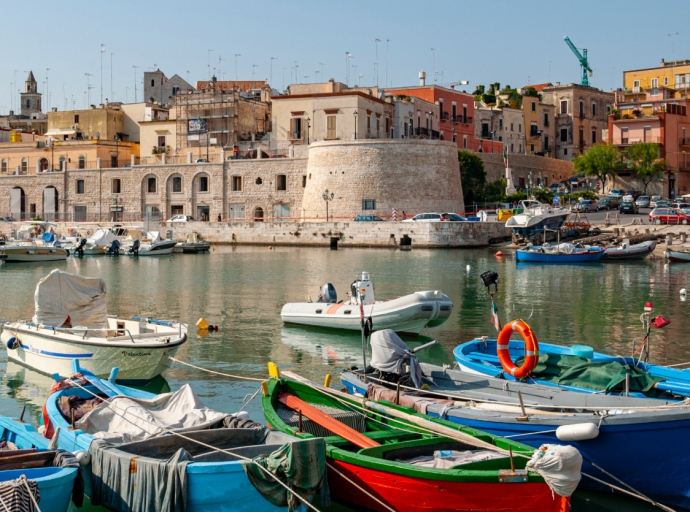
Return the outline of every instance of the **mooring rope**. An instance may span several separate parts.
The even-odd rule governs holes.
[[[196,369],[202,371],[209,373],[231,378],[242,380],[253,381],[258,382],[262,382],[266,379],[257,378],[228,374],[211,370],[195,365],[182,361],[174,357],[167,355],[168,358],[173,361]]]

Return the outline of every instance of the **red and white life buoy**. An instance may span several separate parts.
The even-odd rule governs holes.
[[[537,364],[538,360],[538,342],[534,333],[528,325],[523,320],[516,320],[505,325],[499,334],[497,341],[497,354],[500,362],[504,370],[514,377],[520,379],[528,376],[533,371]],[[521,336],[525,345],[525,359],[522,365],[518,368],[513,362],[511,358],[509,349],[510,339],[514,332],[518,332]]]

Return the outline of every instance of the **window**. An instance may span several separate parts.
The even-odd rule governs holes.
[[[534,144],[531,144],[530,147],[530,152],[533,153],[534,153]]]
[[[568,132],[567,128],[565,128],[560,130],[560,141],[563,142],[567,142],[568,140]]]
[[[579,130],[579,144],[580,146],[584,146],[584,131],[581,127]]]
[[[27,174],[28,170],[28,160],[27,158],[23,158],[21,162],[21,174]]]
[[[65,172],[67,163],[66,161],[66,158],[63,156],[59,158],[60,170]]]
[[[514,131],[514,124],[512,123],[510,123],[510,130],[511,132]]]
[[[568,112],[568,104],[567,100],[562,100],[560,104],[561,106],[560,113],[563,114],[567,114]]]
[[[515,144],[511,143],[510,148],[510,152],[513,153],[514,151],[514,145]]]
[[[664,86],[667,86],[668,84],[668,77],[665,77],[664,80]]]
[[[232,176],[231,186],[231,190],[236,192],[242,190],[242,177],[240,176]]]
[[[179,94],[180,88],[179,86],[174,86],[172,89],[172,95],[176,95]]]
[[[521,129],[522,127],[521,122],[518,126],[518,132],[522,133],[520,132],[522,131]]]
[[[596,144],[597,140],[597,135],[596,128],[592,128],[592,144]]]
[[[635,80],[633,84],[633,88],[635,89],[639,89],[640,85],[640,81],[639,80]]]
[[[489,136],[489,124],[487,123],[482,123],[482,127],[481,136],[483,138],[488,138]]]
[[[371,131],[371,116],[368,115],[367,118],[366,129],[367,127],[367,134],[369,135]]]
[[[331,116],[327,116],[327,138],[330,139],[334,139],[337,137],[336,132],[336,116],[334,115],[329,115]]]
[[[376,121],[376,133],[377,137],[379,135],[380,127],[380,119],[377,118]]]
[[[85,222],[86,220],[86,216],[87,211],[86,210],[86,206],[74,206],[74,221],[77,222]]]
[[[293,118],[292,121],[291,135],[293,140],[298,140],[302,138],[302,119],[300,118]]]
[[[201,192],[208,192],[209,190],[209,178],[206,176],[200,176],[198,180],[198,184],[199,186],[198,191]]]
[[[443,103],[443,99],[439,98],[439,111],[440,119],[441,121],[444,117]]]
[[[172,178],[172,192],[175,193],[181,193],[182,191],[182,177],[178,176]]]
[[[522,146],[520,143],[519,148],[519,153],[522,154],[523,150],[522,151]]]
[[[537,123],[535,122],[533,122],[530,127],[530,136],[534,137],[535,136],[537,135],[538,130]]]
[[[391,118],[387,117],[385,119],[386,137],[391,136],[392,139],[392,134],[390,128],[390,119]]]
[[[78,159],[78,169],[85,169],[85,157],[83,156],[79,156]]]
[[[651,87],[654,89],[658,88],[658,78],[653,78],[651,81]]]
[[[467,135],[463,135],[463,149],[467,149]]]
[[[499,129],[502,130],[503,128],[503,119],[501,119],[503,118],[499,119]]]
[[[564,148],[563,153],[564,156],[567,156],[568,154],[568,149],[566,148]]]
[[[7,173],[7,159],[4,159],[3,157],[1,164],[1,173]]]
[[[83,180],[77,180],[76,183],[76,194],[84,194],[85,192],[85,181]]]
[[[595,117],[596,115],[596,103],[592,103],[591,108],[592,117]]]
[[[151,79],[151,85],[153,88],[155,81],[154,83],[154,79]]]
[[[157,186],[156,179],[155,177],[149,177],[147,180],[147,193],[156,193]]]
[[[581,101],[579,103],[579,117],[582,118],[584,117],[584,103],[585,102]]]
[[[531,103],[531,110],[532,112],[536,112],[536,103],[537,102],[533,101]]]
[[[117,168],[118,166],[118,156],[116,155],[111,155],[111,168]]]
[[[285,191],[287,188],[287,182],[286,175],[282,174],[278,174],[276,177],[276,190],[281,191]]]
[[[549,150],[549,138],[550,137],[546,136],[544,138],[544,150],[547,151]]]
[[[209,109],[205,110],[204,111],[204,117],[210,117],[211,115],[211,110],[207,110]]]
[[[77,124],[79,123],[79,115],[74,115],[74,123]]]
[[[237,219],[245,217],[245,209],[243,203],[237,203],[233,204],[229,204],[228,217],[232,219]]]
[[[362,202],[362,210],[376,210],[376,200],[374,199],[363,199]]]
[[[455,122],[457,115],[457,105],[453,103],[452,106],[452,118]]]
[[[273,208],[273,216],[275,221],[289,220],[290,216],[290,206],[286,204],[275,204]]]
[[[157,137],[158,143],[158,147],[165,147],[166,145],[166,136],[164,135],[160,135]]]
[[[307,177],[308,176],[304,175],[302,177],[302,187],[305,188],[306,186],[307,181]]]
[[[258,185],[262,185],[263,181],[262,182],[262,178],[258,177],[255,181],[255,184]]]
[[[112,179],[111,186],[111,193],[116,194],[120,194],[121,192],[121,179]]]
[[[467,122],[467,106],[465,105],[463,105],[463,123],[466,124]]]
[[[548,112],[544,112],[543,115],[543,125],[544,127],[548,127],[549,125],[549,117]]]
[[[456,140],[456,135],[453,131],[452,138],[452,142],[454,142],[455,144]]]

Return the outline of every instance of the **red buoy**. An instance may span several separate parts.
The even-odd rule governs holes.
[[[502,257],[504,255],[502,251],[497,251],[499,252],[495,253],[495,256],[498,257]]]

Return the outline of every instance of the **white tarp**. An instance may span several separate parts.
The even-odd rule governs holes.
[[[102,404],[88,413],[75,424],[76,428],[92,434],[96,437],[115,444],[139,441],[161,435],[168,429],[178,432],[205,429],[229,415],[205,407],[189,384],[185,384],[177,391],[158,395],[152,399],[140,399],[123,396],[117,396],[109,400],[109,404]]]
[[[578,450],[571,446],[544,444],[536,451],[526,465],[526,469],[539,473],[545,480],[553,492],[565,497],[570,497],[575,490],[581,478],[582,457]]]
[[[405,374],[404,359],[409,358],[410,373],[414,383],[417,388],[421,387],[422,372],[418,362],[417,357],[394,331],[389,329],[379,331],[375,331],[371,337],[372,356],[370,364],[375,368],[382,371],[390,373],[395,373],[401,376]]]
[[[108,329],[105,281],[99,278],[91,278],[78,276],[56,269],[38,283],[35,293],[35,314],[33,318],[33,323],[61,327],[69,315],[72,326],[80,326],[92,329]]]
[[[113,232],[109,229],[97,229],[87,240],[87,246],[95,246],[110,245],[113,241],[117,239]]]

